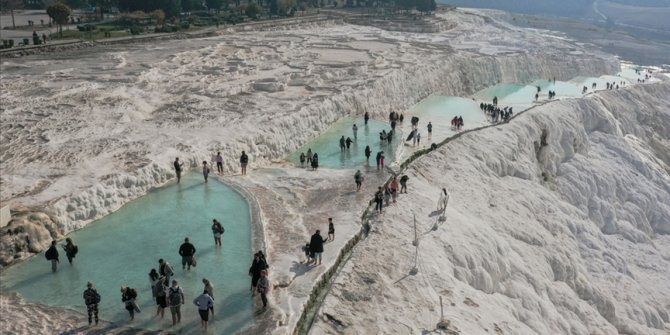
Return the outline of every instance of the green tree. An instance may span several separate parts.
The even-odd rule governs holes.
[[[72,12],[70,8],[66,5],[62,3],[58,2],[54,4],[47,7],[47,12],[48,16],[52,18],[54,22],[58,23],[59,29],[60,37],[62,37],[62,25],[68,23],[68,19]]]
[[[23,1],[19,0],[0,0],[0,9],[3,11],[9,10],[12,20],[12,29],[16,29],[15,23],[14,10],[23,8]]]
[[[253,19],[257,19],[258,15],[261,13],[262,9],[257,3],[253,2],[250,2],[246,8],[245,13],[247,16]]]
[[[205,2],[208,9],[210,10],[214,10],[218,13],[224,2],[224,0],[206,0]]]

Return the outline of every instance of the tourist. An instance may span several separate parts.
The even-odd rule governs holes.
[[[158,282],[160,278],[160,276],[156,269],[154,268],[152,268],[149,273],[148,275],[149,277],[150,283],[152,290],[152,296],[154,297],[156,296],[155,287]]]
[[[300,166],[303,167],[304,167],[306,159],[306,157],[304,153],[301,153],[300,156],[299,161],[300,159]]]
[[[458,130],[460,130],[464,125],[464,121],[461,115],[460,117],[459,115],[458,120]]]
[[[178,284],[178,280],[172,280],[172,286],[168,288],[167,294],[169,307],[172,316],[173,326],[181,322],[181,313],[180,308],[183,303],[184,305],[185,299],[184,294],[182,288]]]
[[[398,183],[397,178],[398,177],[394,176],[390,184],[391,194],[392,195],[393,203],[396,203],[398,188]]]
[[[67,258],[70,264],[72,265],[72,261],[78,252],[78,248],[79,247],[74,244],[72,239],[68,237],[67,239],[66,237],[66,244],[62,246],[65,252]]]
[[[370,161],[369,160],[369,158],[371,154],[371,150],[369,145],[367,145],[364,151],[365,153],[366,158],[366,162]]]
[[[52,241],[51,245],[45,253],[45,255],[46,259],[50,261],[51,263],[52,272],[56,273],[57,269],[57,266],[59,262],[59,255],[58,251],[56,247],[56,240]]]
[[[354,138],[354,140],[357,140],[357,134],[358,128],[355,123],[354,125],[353,123],[352,129]]]
[[[302,247],[302,251],[305,253],[306,259],[305,264],[309,265],[310,264],[312,263],[314,258],[313,255],[310,250],[311,250],[310,245],[308,242],[306,245]]]
[[[159,259],[159,274],[165,278],[166,283],[170,283],[170,278],[174,275],[173,271],[169,263],[162,259]]]
[[[404,116],[401,112],[399,119],[398,119],[400,123],[403,123],[404,119]]]
[[[180,246],[179,251],[179,255],[182,256],[182,268],[185,269],[190,270],[191,266],[195,266],[194,263],[194,255],[196,251],[195,247],[190,243],[188,238],[184,238],[184,243]]]
[[[433,127],[431,122],[429,122],[427,126],[427,131],[428,129],[429,138],[432,134],[432,127]]]
[[[134,320],[135,313],[140,313],[140,310],[136,303],[137,293],[135,289],[124,286],[121,289],[122,297],[122,301],[125,305],[125,309],[128,310],[130,317],[130,321]]]
[[[309,148],[307,152],[306,159],[307,164],[310,165],[312,160],[313,155],[312,152],[311,148]]]
[[[252,291],[252,296],[255,295],[255,291],[258,281],[260,278],[261,271],[265,269],[268,266],[258,253],[256,253],[253,260],[252,264],[249,270],[249,275],[252,277],[251,282],[251,286],[250,290]]]
[[[440,197],[438,201],[438,206],[437,208],[438,212],[443,213],[446,211],[447,205],[449,200],[449,196],[446,190],[446,188],[443,188],[441,194],[440,192]]]
[[[322,254],[324,250],[323,245],[323,243],[327,240],[324,240],[320,234],[320,230],[316,230],[315,234],[311,236],[310,244],[311,252],[315,253],[314,254],[315,265],[319,265],[321,264]]]
[[[213,286],[209,280],[208,278],[203,278],[202,281],[204,285],[204,292],[206,292],[212,299],[213,301],[214,297],[214,292]],[[213,317],[214,312],[214,308],[213,303],[209,308],[209,310]]]
[[[318,154],[316,153],[315,152],[312,158],[312,167],[313,171],[315,171],[317,170],[319,165],[318,158]]]
[[[208,176],[210,172],[210,170],[206,161],[203,161],[203,164],[202,171],[205,182],[206,184],[208,181]]]
[[[345,149],[346,144],[345,146],[345,144],[346,140],[345,142],[345,138],[343,135],[339,141],[339,144],[341,152],[343,152]]]
[[[354,176],[355,181],[356,185],[356,190],[357,192],[360,191],[361,185],[362,187],[363,178],[362,174],[360,170],[357,170],[357,171]]]
[[[413,131],[412,141],[413,139],[413,146],[416,146],[417,142],[418,134],[419,134],[417,130],[415,128]]]
[[[350,139],[352,138],[347,137],[346,142],[346,149],[349,150],[352,142],[354,141]]]
[[[181,174],[183,165],[183,163],[179,162],[179,158],[176,158],[173,164],[177,178],[177,182],[179,183],[181,178]]]
[[[95,324],[97,325],[99,321],[98,314],[98,305],[102,299],[96,289],[93,288],[93,284],[89,281],[87,284],[87,289],[83,292],[83,296],[84,302],[87,308],[88,320],[88,324],[91,325],[93,320],[93,314],[95,318]]]
[[[213,223],[211,228],[213,233],[215,244],[215,245],[220,246],[222,245],[221,241],[221,237],[225,230],[219,221],[215,219],[213,219]]]
[[[328,218],[328,223],[329,221],[328,228],[328,236],[327,241],[334,241],[334,237],[335,233],[334,225],[332,219],[333,218]]]
[[[367,112],[365,112],[364,117],[364,121],[365,125],[368,125],[369,115],[369,113]]]
[[[205,332],[207,328],[209,317],[209,312],[210,308],[213,308],[213,303],[214,303],[213,299],[205,289],[202,294],[193,300],[193,302],[198,308],[198,312],[200,316],[201,320],[201,326]]]
[[[44,32],[42,35],[43,44],[47,44],[47,36]]]
[[[267,270],[262,270],[261,273],[261,277],[258,284],[258,293],[260,294],[264,309],[266,306],[267,308],[267,293],[269,293],[270,287],[269,281],[267,277]]]
[[[242,175],[246,175],[246,171],[248,163],[248,157],[244,150],[242,153],[240,157],[241,173]]]
[[[384,169],[384,165],[385,159],[384,153],[385,152],[381,151],[380,161],[380,165],[382,170]]]
[[[155,282],[153,288],[152,286],[152,291],[154,295],[157,307],[156,317],[160,315],[161,319],[164,317],[164,312],[167,307],[167,299],[166,295],[167,283],[164,276],[160,276]]]
[[[397,124],[395,120],[394,120],[392,121],[391,122],[391,129],[394,130],[395,130]]]
[[[421,135],[420,132],[417,132],[415,137],[416,139],[416,144],[420,146]]]
[[[215,158],[215,160],[217,167],[217,171],[219,174],[223,174],[223,158],[221,154],[221,152],[217,152],[217,154]]]
[[[374,200],[376,205],[375,206],[375,211],[377,211],[380,213],[382,213],[382,206],[384,195],[383,190],[382,192],[382,187],[378,187],[378,191],[375,194]]]
[[[410,178],[406,175],[403,175],[400,179],[400,184],[401,186],[400,193],[403,193],[403,191],[406,195],[407,191],[407,182],[409,179]]]
[[[390,205],[391,195],[391,191],[389,187],[385,187],[384,194],[385,207]]]

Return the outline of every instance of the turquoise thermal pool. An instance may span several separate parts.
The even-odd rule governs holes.
[[[290,161],[299,166],[299,157],[301,152],[306,154],[309,148],[314,152],[318,153],[319,159],[319,167],[338,168],[354,168],[362,166],[366,164],[366,159],[364,153],[366,145],[369,145],[372,151],[369,163],[372,167],[376,164],[375,159],[377,152],[383,151],[387,165],[394,161],[397,148],[401,141],[402,137],[400,130],[401,124],[398,124],[396,128],[397,133],[393,137],[392,143],[381,144],[379,134],[383,129],[387,132],[391,130],[390,124],[388,123],[370,119],[366,127],[363,118],[354,118],[346,117],[337,122],[321,135],[303,146],[289,156]],[[354,140],[352,128],[353,124],[358,126],[357,140],[352,143],[350,149],[343,151],[340,150],[339,141],[341,136],[348,137]],[[405,115],[404,124],[410,123],[409,118]]]
[[[93,282],[101,296],[100,319],[126,323],[129,316],[121,301],[120,286],[130,286],[138,291],[138,304],[142,310],[128,326],[155,329],[171,328],[171,315],[167,308],[164,320],[154,317],[157,305],[152,297],[148,273],[153,268],[158,269],[158,259],[163,258],[171,264],[175,273],[173,278],[178,280],[185,293],[187,303],[182,308],[182,324],[174,328],[182,333],[201,332],[197,309],[191,301],[203,291],[202,277],[208,277],[214,286],[215,314],[209,328],[219,334],[231,334],[248,327],[253,320],[254,304],[249,289],[248,271],[252,257],[250,213],[246,200],[238,193],[226,185],[211,178],[206,185],[199,173],[190,173],[183,177],[181,184],[170,184],[127,204],[117,211],[69,235],[79,247],[79,252],[71,267],[59,242],[60,264],[57,273],[51,273],[50,264],[41,253],[27,260],[3,270],[1,287],[4,292],[16,292],[27,301],[47,305],[71,308],[86,313],[82,295],[88,281]],[[196,248],[197,266],[189,271],[182,270],[178,250],[185,237],[189,237]],[[215,247],[211,229],[212,218],[217,218],[225,228],[221,247]]]

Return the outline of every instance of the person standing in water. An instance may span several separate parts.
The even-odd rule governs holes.
[[[219,174],[223,174],[223,158],[220,152],[217,152],[215,159],[217,167],[217,171]]]
[[[182,288],[178,284],[178,280],[172,280],[172,286],[168,288],[167,295],[173,322],[173,326],[181,322],[181,314],[180,307],[184,304],[185,300],[184,294]]]
[[[66,245],[62,246],[65,252],[67,259],[72,266],[72,262],[78,252],[78,248],[79,247],[74,244],[72,239],[68,237],[67,239],[66,237]]]
[[[188,238],[184,238],[184,243],[180,246],[179,251],[179,255],[182,256],[182,265],[183,269],[191,270],[190,269],[193,264],[193,261],[194,255],[196,251],[195,247],[190,243]]]
[[[304,153],[305,152],[301,152],[299,159],[300,163],[300,166],[303,167],[304,167],[306,159],[306,157]]]
[[[56,247],[56,240],[52,241],[51,245],[45,253],[45,255],[46,259],[50,261],[51,263],[52,272],[56,273],[57,269],[57,266],[59,262],[59,255],[58,251]]]
[[[345,138],[343,135],[339,141],[339,144],[341,152],[343,152],[345,149],[346,144],[345,146],[345,144],[346,140],[345,142]]]
[[[428,133],[429,135],[428,134],[429,138],[432,134],[432,129],[433,127],[431,122],[429,122],[427,126]]]
[[[369,145],[367,145],[364,152],[365,152],[366,160],[366,162],[369,161],[370,156],[371,154],[371,150]]]
[[[384,169],[384,165],[385,159],[384,153],[385,152],[381,151],[380,161],[380,165],[382,170]]]
[[[131,322],[134,319],[135,313],[141,312],[136,304],[137,293],[135,289],[124,286],[121,289],[122,297],[122,301],[125,305],[125,309],[129,312]]]
[[[362,174],[360,170],[357,170],[357,171],[354,176],[355,181],[356,185],[356,190],[357,192],[360,191],[361,185],[362,187],[363,178]]]
[[[97,325],[99,321],[98,314],[98,305],[102,299],[96,289],[93,288],[93,284],[89,281],[87,284],[87,289],[83,292],[83,296],[84,302],[87,308],[88,320],[88,324],[91,325],[93,320],[94,315],[95,324]]]
[[[210,172],[210,169],[206,161],[203,161],[202,171],[205,182],[206,184],[208,181],[208,176]]]
[[[216,246],[221,246],[221,237],[222,235],[225,231],[223,227],[219,221],[215,219],[213,219],[213,223],[211,228],[212,230]]]
[[[312,161],[313,155],[311,148],[309,148],[307,152],[306,159],[307,165],[310,166]]]
[[[334,241],[334,237],[335,233],[334,225],[332,219],[333,218],[328,218],[328,223],[329,221],[328,228],[328,236],[327,241]]]
[[[381,151],[377,153],[376,158],[376,162],[377,170],[381,169],[380,168],[380,164],[382,155],[382,152]]]
[[[368,125],[369,115],[369,113],[367,112],[365,112],[364,117],[364,121],[365,125]]]
[[[352,138],[347,137],[346,142],[346,149],[349,150],[352,142],[354,141],[350,139]]]
[[[204,285],[204,292],[206,292],[212,299],[213,301],[214,297],[214,292],[213,286],[209,280],[208,278],[203,278],[202,281]],[[214,308],[213,304],[209,307],[209,312],[210,310],[212,317],[214,313]]]
[[[316,153],[315,152],[312,158],[312,167],[313,171],[315,171],[317,170],[319,165],[318,158],[318,154]]]
[[[247,168],[248,162],[248,157],[244,150],[242,153],[240,157],[241,173],[241,175],[246,175]]]
[[[249,275],[252,277],[251,282],[251,286],[250,290],[252,291],[252,296],[256,295],[255,294],[258,282],[261,276],[261,271],[267,268],[268,266],[266,262],[259,252],[254,255],[254,259],[251,266],[249,270]]]
[[[174,275],[173,271],[170,265],[165,260],[161,259],[159,259],[159,273],[160,275],[165,277],[166,284],[170,282],[170,278]]]
[[[354,138],[354,140],[357,140],[357,134],[358,128],[355,123],[354,125],[353,123],[352,129]]]
[[[193,301],[194,305],[196,305],[201,319],[201,326],[206,333],[207,329],[209,317],[209,311],[210,307],[213,308],[213,302],[214,304],[213,298],[209,295],[206,289],[200,296],[196,297]]]
[[[176,158],[173,164],[177,178],[177,182],[179,183],[181,178],[181,174],[183,166],[183,162],[182,164],[179,160],[179,158]]]

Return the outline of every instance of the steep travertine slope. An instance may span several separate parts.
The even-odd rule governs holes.
[[[454,11],[441,15],[456,27],[438,34],[411,34],[350,25],[277,32],[227,34],[212,38],[118,47],[70,58],[10,60],[2,63],[1,98],[1,198],[23,213],[16,216],[11,233],[0,238],[0,262],[4,264],[45,248],[51,238],[61,236],[109,213],[174,177],[171,162],[177,155],[194,166],[219,149],[226,157],[225,168],[228,173],[237,172],[237,158],[242,149],[251,154],[251,167],[262,167],[284,158],[287,154],[318,134],[341,117],[368,111],[377,116],[405,109],[432,93],[463,95],[499,82],[525,82],[541,78],[568,79],[577,75],[597,75],[619,71],[617,60],[590,53],[569,42],[497,23],[474,13]],[[26,231],[31,233],[30,243],[25,242]]]
[[[414,333],[435,329],[440,317],[439,296],[445,299],[445,319],[463,334],[668,334],[670,305],[670,177],[668,172],[670,147],[670,82],[598,93],[583,99],[558,101],[537,107],[504,125],[466,134],[412,164],[406,172],[410,177],[409,193],[374,220],[371,235],[355,249],[354,254],[337,278],[311,333]],[[445,222],[440,224],[435,208],[441,186],[448,189],[451,196]],[[414,256],[412,214],[416,214],[419,228],[418,274],[411,274]]]

